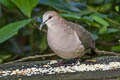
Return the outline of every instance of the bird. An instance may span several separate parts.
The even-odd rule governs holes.
[[[85,28],[78,24],[76,24],[72,22],[68,21],[63,18],[55,11],[48,11],[44,13],[42,18],[42,22],[39,28],[41,30],[44,25],[46,24],[47,26],[47,41],[49,46],[53,51],[55,54],[64,59],[72,59],[80,57],[78,58],[80,58],[86,54],[87,52],[91,52],[90,51],[95,49],[95,42],[90,32],[85,29]]]

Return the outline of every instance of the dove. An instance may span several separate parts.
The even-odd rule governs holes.
[[[85,28],[84,29],[81,25],[73,23],[74,22],[70,22],[61,17],[57,12],[53,11],[48,11],[43,14],[42,22],[39,28],[41,30],[44,25],[46,24],[48,28],[47,31],[47,38],[48,44],[55,54],[64,59],[71,59],[79,57],[81,57],[87,53],[88,52],[95,49],[95,42],[90,32],[88,32]]]

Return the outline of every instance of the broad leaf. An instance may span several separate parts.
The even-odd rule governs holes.
[[[81,20],[88,24],[90,26],[94,26],[99,28],[100,26],[100,24],[99,24],[95,22],[94,22],[92,18],[88,16],[84,16]]]
[[[81,15],[80,17],[79,15],[72,13],[68,14],[61,14],[62,17],[72,19],[77,19],[77,20],[81,19]]]
[[[103,26],[101,29],[100,27],[99,34],[102,34],[106,32],[107,30],[107,26]]]
[[[12,0],[0,0],[0,4],[1,4],[6,7],[10,9],[16,8],[15,7],[15,5],[10,1]]]
[[[25,1],[21,0],[12,0],[12,2],[16,4],[16,5],[26,16],[31,17],[31,12],[33,8],[37,5],[38,1],[39,0],[23,0]]]
[[[93,13],[89,10],[83,10],[82,12],[82,10],[78,13],[73,12],[69,13],[64,13],[60,14],[62,17],[74,19],[81,19],[81,16],[87,15],[91,13]]]
[[[78,12],[81,11],[77,8],[68,3],[67,1],[63,0],[39,0],[39,2],[40,4],[47,5],[61,11],[68,12],[72,12],[70,11],[74,12]]]
[[[102,25],[107,26],[109,26],[109,23],[99,16],[95,15],[90,16],[97,22]]]
[[[91,15],[91,16],[95,21],[103,26],[99,31],[99,34],[102,34],[106,32],[107,30],[107,28],[109,25],[110,24],[101,17],[97,15]]]
[[[31,21],[33,19],[27,19],[29,20],[25,20],[12,23],[7,25],[0,29],[0,43],[1,43],[7,40],[16,34],[19,29],[23,27]]]
[[[119,32],[120,30],[115,28],[108,28],[106,33],[112,33]]]

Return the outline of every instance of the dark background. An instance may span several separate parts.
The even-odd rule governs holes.
[[[120,52],[120,0],[0,0],[0,63],[11,61],[13,61],[17,59],[20,59],[24,57],[36,55],[42,55],[52,53],[51,49],[48,46],[46,38],[46,33],[42,31],[38,31],[40,30],[38,28],[42,20],[42,15],[47,11],[53,10],[59,13],[63,18],[81,25],[93,34],[93,36],[96,41],[96,47],[101,50],[105,50],[115,52]],[[53,59],[57,58],[56,56],[51,58],[50,57],[48,58],[47,59]],[[48,27],[44,27],[45,30]],[[41,59],[46,60],[46,58]]]

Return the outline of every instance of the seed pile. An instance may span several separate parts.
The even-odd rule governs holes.
[[[72,63],[72,64],[65,66],[67,65],[57,66],[53,66],[53,65],[58,63],[58,61],[54,60],[53,60],[48,63],[41,65],[34,65],[30,67],[25,68],[24,66],[20,66],[22,67],[18,69],[13,69],[11,68],[7,70],[1,71],[0,72],[0,77],[9,76],[14,76],[12,75],[16,76],[20,76],[22,75],[29,76],[39,74],[39,75],[52,74],[68,73],[71,72],[69,73],[75,72],[79,72],[90,71],[94,71],[101,70],[99,71],[110,70],[114,70],[120,68],[120,62],[116,62],[112,61],[114,62],[109,62],[108,64],[102,63],[104,64],[96,64],[98,63],[92,64],[86,64],[78,62],[76,63]]]

